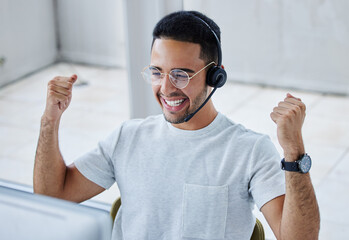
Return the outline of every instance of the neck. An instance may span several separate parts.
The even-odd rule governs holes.
[[[216,117],[218,113],[215,108],[211,99],[210,99],[204,107],[198,112],[187,122],[182,123],[178,124],[172,124],[174,127],[185,130],[198,130],[203,128],[209,125]]]

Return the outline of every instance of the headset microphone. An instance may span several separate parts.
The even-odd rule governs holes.
[[[216,34],[208,24],[204,20],[199,17],[195,15],[192,15],[206,25],[210,30],[213,34],[216,40],[218,53],[218,62],[217,66],[214,66],[210,68],[207,72],[206,80],[206,84],[214,88],[207,98],[206,99],[197,110],[187,116],[183,121],[188,122],[209,100],[217,89],[221,87],[225,84],[227,77],[226,71],[223,69],[221,65],[222,61],[222,53],[221,48],[220,41]]]
[[[201,109],[208,101],[216,90],[218,88],[216,87],[215,87],[210,94],[203,103],[195,112],[188,115],[184,120],[186,122],[187,122]]]

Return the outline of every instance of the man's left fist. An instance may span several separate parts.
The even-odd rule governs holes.
[[[280,144],[284,151],[285,159],[287,161],[293,161],[297,160],[299,156],[305,153],[303,141],[302,136],[302,128],[305,117],[306,106],[300,99],[295,97],[288,93],[284,101],[280,102],[277,107],[275,107],[270,115],[272,120],[277,124],[277,132],[278,140]]]

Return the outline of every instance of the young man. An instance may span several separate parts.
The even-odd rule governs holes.
[[[122,209],[118,212],[113,231],[113,239],[250,239],[256,221],[252,211],[255,202],[261,210],[278,239],[317,239],[319,230],[319,210],[308,171],[310,158],[305,154],[301,131],[305,115],[305,105],[298,99],[289,94],[271,113],[271,118],[277,125],[278,139],[285,155],[283,163],[286,172],[280,169],[280,157],[268,137],[246,129],[218,113],[208,96],[213,89],[207,85],[207,73],[221,60],[219,43],[214,35],[220,36],[220,29],[212,20],[197,12],[182,11],[168,15],[159,22],[154,29],[150,65],[144,69],[143,76],[152,83],[154,95],[163,111],[163,115],[149,117],[142,120],[131,120],[124,123],[95,149],[76,160],[74,164],[66,166],[59,151],[58,140],[58,129],[61,116],[70,104],[72,87],[78,76],[57,77],[49,82],[46,110],[43,115],[34,171],[34,192],[78,202],[88,199],[102,192],[116,181],[122,197]]]

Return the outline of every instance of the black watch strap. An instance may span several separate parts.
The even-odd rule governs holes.
[[[299,172],[300,170],[299,171],[299,166],[298,162],[286,162],[284,158],[281,161],[281,169],[283,170],[295,172]]]
[[[288,171],[295,172],[304,173],[308,173],[310,169],[312,164],[310,156],[307,154],[303,154],[298,160],[294,162],[286,162],[284,158],[281,161],[281,169]]]

